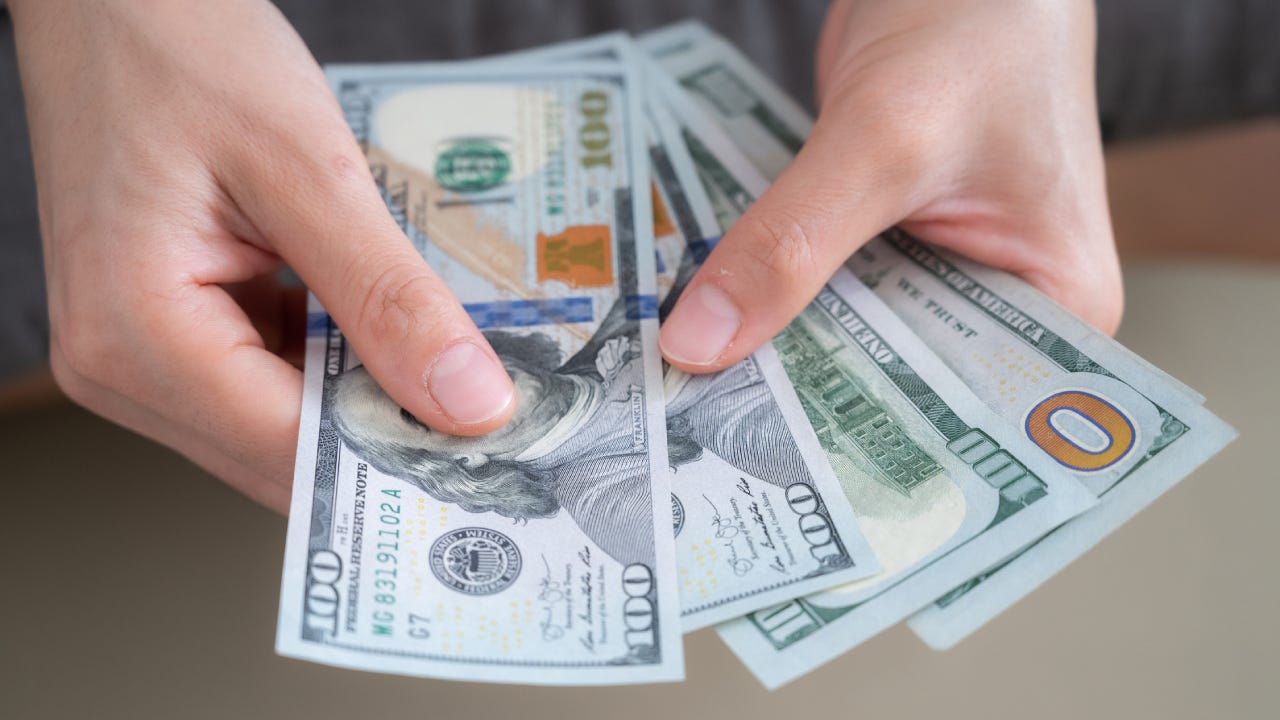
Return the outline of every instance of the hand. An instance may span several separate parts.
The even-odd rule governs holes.
[[[688,286],[661,331],[662,352],[672,364],[692,372],[715,371],[738,361],[774,336],[807,305],[830,276],[859,246],[895,223],[918,237],[1019,275],[1106,333],[1114,333],[1122,311],[1121,281],[1108,212],[1094,88],[1094,21],[1092,0],[840,0],[829,9],[818,51],[819,116],[810,138],[792,164],[726,234]]]
[[[281,331],[279,290],[271,280],[284,262],[293,268],[332,314],[371,373],[396,401],[431,428],[465,436],[501,426],[514,412],[514,388],[490,347],[436,275],[428,268],[388,213],[318,66],[282,16],[266,0],[102,0],[11,0],[32,138],[48,281],[52,370],[67,395],[101,415],[171,446],[248,495],[281,512],[287,511],[302,392],[301,372],[266,347]]]

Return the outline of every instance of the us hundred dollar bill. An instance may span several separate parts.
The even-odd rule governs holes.
[[[864,532],[883,567],[881,575],[774,606],[719,626],[720,635],[766,686],[774,688],[828,661],[904,619],[934,599],[955,580],[973,576],[1096,502],[1087,490],[1039,456],[1027,440],[1006,426],[858,280],[842,269],[814,301],[773,343],[849,498]]]
[[[910,621],[911,626],[932,648],[949,648],[1047,580],[1220,450],[1236,435],[1190,396],[1115,349],[1115,343],[1019,280],[924,244],[896,229],[864,247],[847,264],[996,412],[1013,428],[1019,428],[1047,458],[1087,486],[1101,501],[1099,506],[1049,533],[1034,544],[951,590]]]
[[[993,410],[1028,437],[1054,463],[1080,480],[1101,500],[1100,505],[945,594],[909,624],[931,647],[950,647],[1054,575],[1226,445],[1235,432],[1201,407],[1204,397],[1061,308],[1018,278],[927,247],[895,229],[870,243],[848,263],[919,337]],[[656,32],[644,42],[691,92],[691,97],[742,146],[758,147],[765,137],[805,136],[812,125],[801,109],[733,47],[699,23],[684,23]],[[751,112],[727,113],[733,97],[750,97]],[[790,128],[790,133],[775,131],[779,122]],[[783,142],[770,146],[780,152]]]
[[[678,134],[693,165],[706,200],[710,205],[717,227],[725,233],[767,187],[770,181],[751,162],[743,152],[706,111],[696,103],[688,93],[682,89],[672,76],[652,58],[646,56],[639,61],[649,87],[652,105],[663,107],[676,126],[672,136]]]
[[[640,44],[689,95],[691,99],[719,125],[754,166],[769,179],[779,176],[799,150],[812,127],[812,122],[806,111],[784,93],[774,91],[773,84],[729,43],[698,21],[685,21],[654,30],[641,36]]]
[[[855,516],[772,347],[767,346],[727,370],[712,375],[692,376],[670,367],[666,379],[668,446],[673,470],[672,497],[682,610],[686,631],[726,620],[789,598],[873,575],[881,568],[860,530]],[[660,288],[660,314],[664,315],[718,236],[710,205],[674,120],[660,102],[650,101],[650,165],[653,171],[659,286],[671,288],[664,299]]]
[[[683,628],[689,632],[790,598],[872,575],[880,568],[867,543],[776,356],[768,347],[720,374],[694,377],[669,367],[665,386],[669,458],[673,473],[671,497]],[[647,134],[650,159],[659,313],[663,318],[721,233],[738,213],[717,208],[708,198],[678,126],[646,73]],[[612,60],[643,63],[628,35],[614,33],[501,57],[491,61],[547,62]],[[733,150],[723,138],[716,138],[722,148]]]
[[[456,679],[546,684],[630,683],[680,679],[683,668],[656,310],[648,165],[639,88],[633,69],[615,63],[545,67],[338,66],[327,73],[389,208],[415,246],[447,283],[496,350],[521,394],[517,416],[504,430],[479,438],[457,438],[431,432],[387,397],[362,366],[331,319],[312,297],[303,411],[279,614],[277,650],[284,655],[367,670]]]
[[[840,271],[808,309],[772,342],[882,569],[879,575],[761,610],[720,626],[721,636],[767,686],[776,687],[830,659],[905,618],[931,600],[955,578],[967,578],[1094,503],[1088,491],[1041,460],[1030,458],[1029,442],[1009,430],[848,271]],[[735,178],[728,152],[710,153],[718,159],[702,174],[727,197],[739,197],[746,205],[764,191],[763,182],[744,171]],[[686,131],[706,147],[723,141],[722,134],[688,98],[685,91],[668,83],[665,90]]]

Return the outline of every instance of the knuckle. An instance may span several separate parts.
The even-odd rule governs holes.
[[[900,118],[879,116],[870,120],[872,127],[868,134],[872,137],[880,159],[877,169],[880,183],[890,188],[899,189],[911,187],[930,171],[934,155],[931,131],[904,121]]]
[[[323,123],[324,127],[316,128],[313,117],[310,123],[294,113],[281,118],[263,118],[259,116],[245,119],[244,125],[253,129],[252,133],[235,135],[236,141],[232,153],[236,177],[267,197],[280,196],[279,187],[286,186],[291,189],[287,196],[302,202],[320,202],[323,206],[354,197],[367,197],[372,186],[367,165],[360,150],[344,123],[338,131]],[[306,132],[299,132],[299,127],[307,127]]]
[[[133,267],[112,267],[109,282],[97,276],[103,263],[102,256],[94,252],[102,245],[110,245],[109,235],[85,233],[76,237],[76,244],[53,252],[48,293],[50,342],[49,349],[51,367],[60,388],[72,399],[84,406],[86,394],[99,395],[103,389],[122,392],[144,375],[136,371],[147,329],[164,327],[154,319],[160,303],[145,302],[153,291],[145,289],[145,272]]]
[[[93,389],[94,385],[77,368],[70,359],[59,343],[56,341],[51,344],[50,355],[50,366],[55,384],[67,397],[77,404],[90,409],[94,396]]]
[[[438,283],[413,263],[397,262],[383,268],[368,283],[356,317],[361,329],[380,343],[401,342],[430,332],[448,322],[450,310],[439,294]]]
[[[60,374],[66,381],[66,385],[59,384],[67,394],[76,400],[75,390],[99,379],[102,375],[107,353],[99,334],[88,331],[84,324],[76,321],[65,321],[53,327],[51,349],[51,360],[55,366],[55,380]]]
[[[827,138],[829,147],[847,146],[851,137],[859,152],[855,162],[871,171],[868,176],[879,189],[903,190],[911,187],[930,172],[935,172],[947,137],[954,129],[948,125],[949,114],[938,106],[940,100],[907,81],[878,77],[865,77],[857,83],[845,86],[825,104],[814,130],[815,138],[820,133]]]
[[[747,231],[753,240],[744,245],[744,256],[766,276],[777,278],[802,277],[817,271],[811,232],[805,222],[785,211],[772,210],[744,216]]]
[[[327,104],[320,106],[309,106],[303,111],[292,108],[265,122],[267,141],[279,160],[318,182],[346,186],[352,181],[364,179],[368,172],[364,157],[338,108]]]

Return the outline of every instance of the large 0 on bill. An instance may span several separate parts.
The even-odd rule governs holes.
[[[329,77],[393,215],[482,329],[517,384],[518,415],[503,431],[471,440],[431,433],[382,392],[313,297],[305,392],[276,646],[281,654],[361,669],[456,679],[551,684],[628,683],[679,679],[682,663],[656,313],[648,167],[636,79],[625,65],[601,62],[541,68],[334,67]]]

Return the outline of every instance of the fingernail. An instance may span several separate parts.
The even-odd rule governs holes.
[[[723,291],[711,284],[702,284],[695,288],[679,301],[661,330],[659,341],[662,352],[669,359],[692,365],[705,365],[711,363],[721,355],[736,336],[741,325],[741,317],[733,303]]]
[[[439,356],[430,370],[427,382],[428,390],[445,414],[459,424],[470,425],[488,421],[506,410],[513,400],[514,388],[506,371],[494,358],[470,342],[462,341],[449,347]]]

